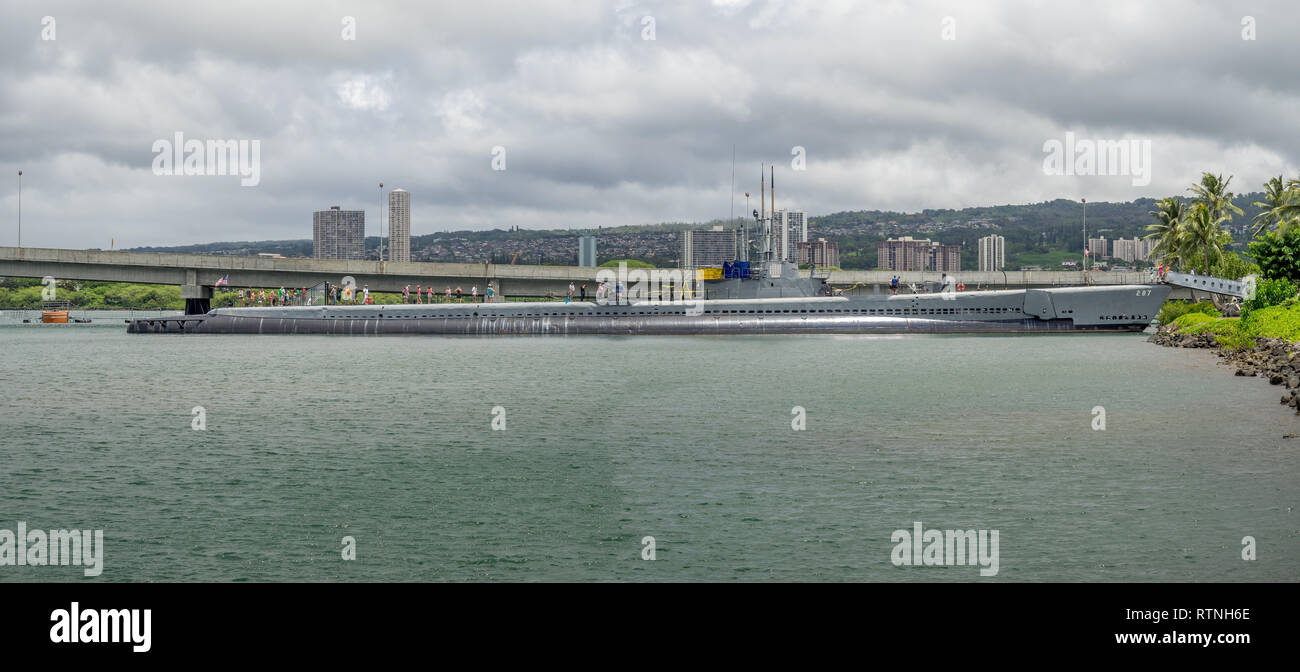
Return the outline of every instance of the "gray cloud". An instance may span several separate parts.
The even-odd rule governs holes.
[[[723,1],[710,3],[554,2],[498,3],[255,2],[110,4],[95,2],[14,3],[0,28],[0,164],[10,177],[24,169],[24,244],[59,246],[121,246],[310,236],[310,211],[337,204],[376,213],[379,182],[412,191],[414,234],[460,228],[587,226],[709,219],[728,215],[732,147],[737,157],[737,213],[744,209],[743,191],[756,192],[759,162],[776,163],[778,201],[817,214],[845,209],[950,207],[1069,198],[1116,200],[1181,193],[1202,169],[1232,173],[1241,192],[1300,164],[1300,88],[1292,65],[1300,60],[1300,14],[1286,2],[875,3]],[[1150,139],[1154,165],[1150,185],[1135,187],[1127,177],[1044,176],[1042,143],[1070,131],[1081,137]],[[258,187],[241,187],[236,176],[155,176],[151,171],[153,142],[180,132],[197,139],[246,138],[262,142],[262,180]],[[0,209],[16,213],[16,182],[0,188]],[[793,146],[807,148],[807,171],[790,170]],[[507,171],[491,171],[492,147],[506,147]],[[341,40],[343,16],[356,17],[357,40]],[[57,40],[41,41],[41,18],[57,21]],[[1257,40],[1240,39],[1245,15],[1256,19]],[[955,19],[956,40],[940,40],[943,17]],[[654,17],[655,41],[642,40],[644,16]],[[0,240],[12,244],[13,214],[6,214]]]

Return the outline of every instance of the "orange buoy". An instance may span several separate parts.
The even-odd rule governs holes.
[[[964,291],[965,287],[964,283],[958,283],[956,287],[957,291]]]

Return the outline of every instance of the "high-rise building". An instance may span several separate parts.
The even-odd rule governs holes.
[[[931,245],[928,270],[947,272],[955,272],[960,271],[960,261],[961,245],[946,245],[936,242]]]
[[[807,223],[805,213],[801,211],[788,211],[783,209],[772,212],[772,220],[774,239],[774,247],[773,252],[776,259],[792,262],[796,262],[797,256],[798,243],[808,243],[807,232]]]
[[[978,262],[980,271],[999,271],[1005,269],[1005,238],[995,234],[978,239]]]
[[[1156,239],[1138,239],[1138,244],[1135,261],[1149,261],[1157,244]]]
[[[723,263],[737,259],[738,231],[720,226],[715,226],[710,230],[685,231],[682,235],[683,244],[681,266],[687,269],[714,267],[721,267]]]
[[[332,206],[327,210],[313,212],[313,256],[318,259],[363,259],[365,230],[364,211],[342,211],[340,206]]]
[[[1099,260],[1103,258],[1111,256],[1110,253],[1107,239],[1103,237],[1097,238],[1090,238],[1088,241],[1088,247],[1090,258],[1094,260]]]
[[[1133,261],[1137,253],[1136,248],[1137,246],[1136,239],[1131,240],[1122,238],[1112,241],[1112,256],[1116,259],[1126,261]]]
[[[888,270],[901,271],[934,270],[946,272],[955,272],[960,270],[960,245],[945,245],[925,239],[913,239],[909,235],[896,239],[889,239],[878,243],[878,257],[877,266]]]
[[[1119,239],[1112,241],[1112,256],[1117,259],[1134,262],[1144,262],[1148,260],[1155,245],[1155,241],[1136,237],[1132,239]]]
[[[827,241],[823,238],[819,238],[815,241],[797,243],[798,256],[797,263],[801,265],[811,264],[820,267],[839,267],[839,252],[838,243]]]
[[[398,188],[389,192],[389,251],[388,260],[398,262],[410,262],[410,193],[406,190]]]
[[[593,267],[597,265],[596,260],[596,240],[595,236],[580,236],[578,240],[578,266],[585,267]]]

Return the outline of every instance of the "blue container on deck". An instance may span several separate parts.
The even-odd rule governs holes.
[[[750,278],[749,261],[736,261],[724,262],[723,267],[723,275],[724,279],[745,279]]]

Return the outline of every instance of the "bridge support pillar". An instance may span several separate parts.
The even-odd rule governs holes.
[[[206,314],[211,308],[211,299],[213,295],[213,288],[209,286],[185,284],[181,286],[181,294],[186,303],[185,314],[190,315]]]

